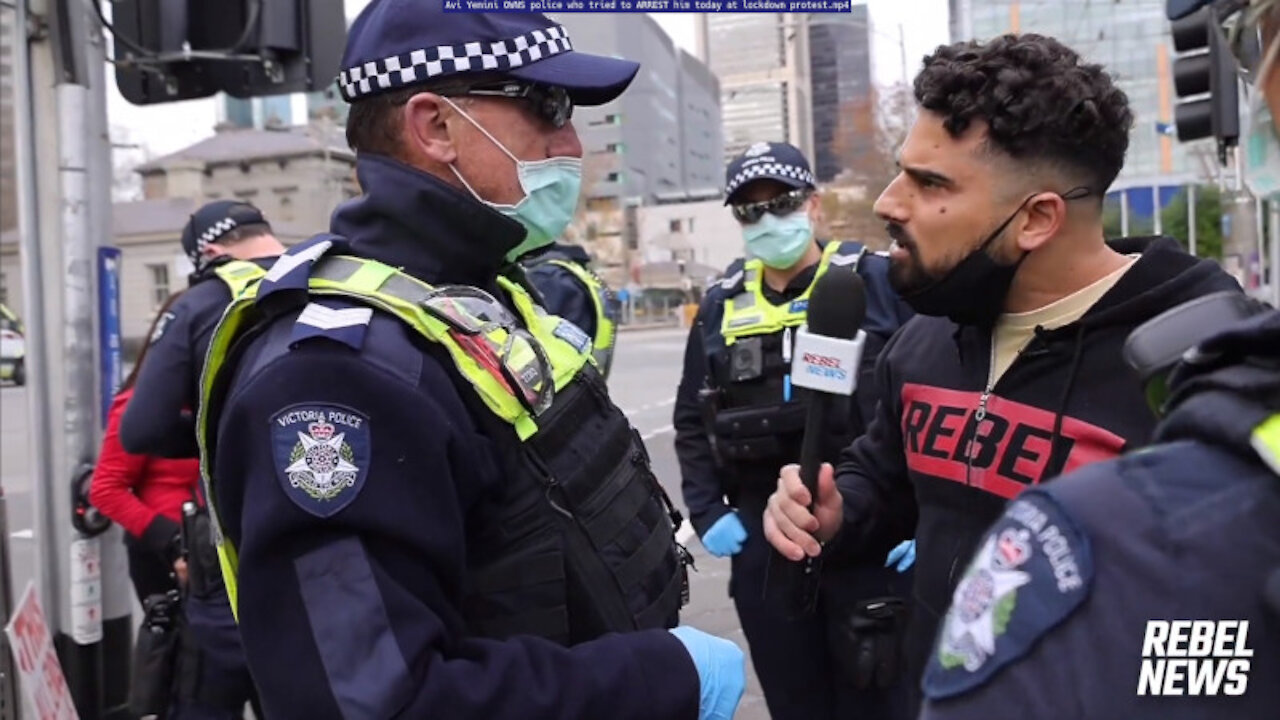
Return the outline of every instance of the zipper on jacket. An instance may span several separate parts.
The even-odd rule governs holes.
[[[985,420],[987,412],[987,405],[996,383],[995,370],[997,340],[993,330],[992,335],[988,373],[985,388],[979,397],[979,403],[974,415],[974,428],[969,440],[969,446],[966,453],[966,487],[971,485],[970,477],[972,468],[972,457],[976,440],[981,424]]]

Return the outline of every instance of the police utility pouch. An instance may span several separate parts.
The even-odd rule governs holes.
[[[164,716],[173,696],[176,662],[183,632],[183,621],[181,601],[177,590],[166,593],[149,595],[144,601],[144,617],[134,649],[131,684],[129,698],[129,710],[134,717]]]
[[[893,684],[901,671],[901,648],[906,608],[904,600],[896,597],[879,597],[859,601],[853,605],[847,615],[831,631],[836,634],[832,639],[833,650],[839,667],[848,682],[857,689],[886,688]]]

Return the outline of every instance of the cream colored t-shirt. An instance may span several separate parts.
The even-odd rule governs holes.
[[[998,319],[993,335],[993,363],[988,385],[994,385],[1034,336],[1035,328],[1051,329],[1067,325],[1079,319],[1118,282],[1133,265],[1139,255],[1129,255],[1129,261],[1120,268],[1076,292],[1038,309],[1022,313],[1006,313]]]

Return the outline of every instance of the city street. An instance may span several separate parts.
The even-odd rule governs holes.
[[[686,330],[664,329],[620,332],[610,386],[615,402],[624,409],[647,443],[656,472],[674,502],[682,506],[678,466],[674,454],[671,422],[676,386],[679,381]],[[8,516],[15,587],[19,593],[33,573],[34,539],[32,530],[31,473],[28,466],[27,399],[26,389],[7,386],[0,388],[0,478],[8,504]],[[691,602],[682,615],[682,620],[701,629],[734,640],[746,651],[746,643],[727,592],[729,562],[709,556],[686,525],[681,536],[695,556],[698,572],[691,574]],[[736,718],[740,720],[765,720],[769,717],[753,674]]]

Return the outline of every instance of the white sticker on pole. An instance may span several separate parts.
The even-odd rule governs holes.
[[[51,635],[33,583],[29,581],[21,599],[5,629],[19,675],[20,685],[35,720],[80,720],[53,644]]]
[[[102,621],[101,562],[99,538],[78,539],[71,544],[71,573],[70,596],[71,624],[70,635],[77,644],[84,645],[100,642],[103,636]]]
[[[797,334],[792,361],[792,374],[791,381],[793,385],[831,394],[851,395],[856,387],[857,373],[866,336],[865,332],[860,330],[854,340],[839,339],[810,333],[806,327],[802,327]]]

